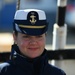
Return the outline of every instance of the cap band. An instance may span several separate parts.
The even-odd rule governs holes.
[[[47,25],[39,26],[33,26],[23,25],[19,25],[19,27],[26,28],[43,28]]]
[[[36,25],[34,26],[46,25],[47,23],[47,21],[45,20],[38,20],[35,24],[31,24],[28,20],[14,20],[14,23],[17,23],[19,25],[29,25],[33,26]]]

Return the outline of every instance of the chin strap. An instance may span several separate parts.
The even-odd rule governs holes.
[[[12,47],[10,57],[10,59],[13,59],[15,55],[16,51],[15,52],[14,47],[18,46],[15,44],[13,44]]]

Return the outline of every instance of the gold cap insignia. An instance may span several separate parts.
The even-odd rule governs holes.
[[[31,24],[35,24],[37,20],[35,18],[37,17],[33,14],[35,13],[31,13],[30,19],[31,18],[30,20]]]

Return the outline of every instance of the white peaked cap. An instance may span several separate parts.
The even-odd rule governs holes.
[[[33,9],[24,9],[22,10],[17,10],[14,17],[14,30],[20,32],[25,33],[23,34],[34,35],[40,35],[46,32],[48,27],[48,24],[46,19],[46,15],[44,11],[43,10]]]
[[[30,11],[36,11],[37,12],[39,16],[39,20],[45,20],[46,18],[45,12],[43,10],[33,9],[26,9],[24,10],[17,10],[15,15],[14,19],[19,20],[27,20],[27,16]]]

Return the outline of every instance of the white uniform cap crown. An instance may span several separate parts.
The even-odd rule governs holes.
[[[23,10],[18,10],[16,11],[14,19],[17,20],[27,20],[27,16],[30,11],[34,11],[38,13],[39,17],[39,20],[46,20],[46,16],[44,11],[36,9],[27,9]]]

